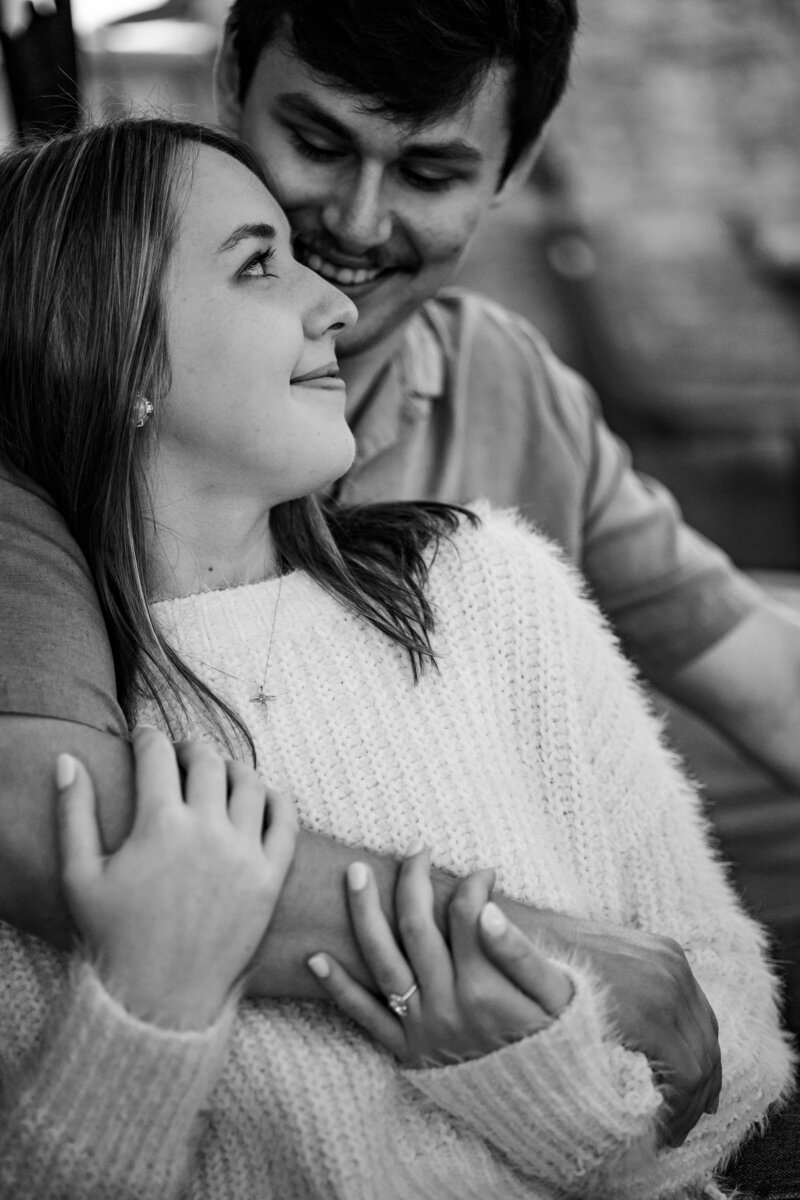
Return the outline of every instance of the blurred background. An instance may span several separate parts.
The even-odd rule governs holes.
[[[460,279],[533,319],[565,360],[579,369],[595,386],[610,425],[629,441],[637,466],[668,484],[690,521],[800,612],[800,2],[785,0],[586,0],[572,86],[552,125],[544,152],[527,189],[485,221]],[[0,80],[0,144],[37,123],[68,122],[85,110],[99,116],[147,109],[214,121],[210,71],[227,0],[71,0],[0,0],[6,69]],[[800,1032],[800,804],[744,763],[699,723],[672,708],[672,734],[704,787],[723,853],[734,862],[737,880],[751,907],[769,924],[788,979],[787,1018]]]

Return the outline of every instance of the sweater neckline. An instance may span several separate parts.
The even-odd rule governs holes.
[[[200,605],[213,604],[233,599],[237,596],[266,599],[270,598],[273,592],[277,593],[280,584],[284,590],[296,587],[298,577],[305,576],[304,572],[294,570],[287,573],[251,583],[199,590],[182,596],[151,601],[151,609],[156,612],[177,611],[182,607],[195,608]]]
[[[280,599],[274,635],[276,648],[284,640],[306,635],[310,629],[328,628],[331,621],[338,622],[345,611],[345,605],[302,570],[295,570],[283,576],[234,587],[195,593],[182,597],[155,602],[152,606],[153,617],[179,646],[188,647],[203,630],[235,628],[245,637],[259,638],[268,637],[267,626],[271,627],[273,614]],[[279,596],[279,585],[282,579],[282,589]]]

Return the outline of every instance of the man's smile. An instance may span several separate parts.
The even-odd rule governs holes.
[[[409,270],[403,264],[393,261],[379,261],[388,257],[385,252],[381,255],[374,253],[361,256],[349,255],[332,247],[322,247],[315,241],[312,245],[300,235],[296,235],[294,241],[294,251],[298,260],[329,282],[342,289],[364,288],[401,270]]]
[[[377,268],[355,268],[337,266],[328,259],[321,256],[317,252],[310,251],[303,254],[302,258],[306,265],[328,281],[338,286],[348,286],[364,284],[373,282],[382,272]]]

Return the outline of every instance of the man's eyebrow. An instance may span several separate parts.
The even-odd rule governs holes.
[[[448,161],[458,161],[465,164],[482,162],[484,157],[476,147],[461,139],[454,138],[438,142],[428,142],[410,143],[403,148],[403,157],[424,158]],[[336,136],[349,142],[353,141],[353,134],[334,117],[318,106],[312,98],[303,92],[284,93],[280,97],[280,102],[283,107],[298,116],[306,118],[327,129]]]
[[[351,140],[351,135],[344,125],[317,105],[311,97],[302,92],[282,93],[279,99],[282,107],[291,110],[295,115],[307,118],[326,128],[340,138]]]
[[[234,248],[242,241],[251,238],[255,238],[270,241],[276,240],[277,235],[276,230],[272,225],[264,223],[242,224],[234,229],[218,248],[218,254]]]
[[[466,164],[483,162],[484,156],[477,148],[459,139],[454,139],[438,143],[413,143],[406,146],[403,151],[403,157],[419,159],[426,158],[435,159],[441,161],[455,161]]]

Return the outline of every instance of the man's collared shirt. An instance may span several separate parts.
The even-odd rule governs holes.
[[[758,593],[733,567],[726,555],[684,524],[675,501],[661,485],[632,471],[629,452],[604,424],[596,398],[585,381],[558,360],[538,333],[524,320],[481,296],[452,288],[430,302],[409,322],[403,343],[378,378],[354,426],[357,445],[356,460],[336,493],[343,503],[426,499],[463,503],[484,497],[501,506],[514,506],[563,549],[569,559],[583,571],[592,592],[615,627],[627,651],[648,671],[659,674],[680,668],[727,633],[756,605]]]

